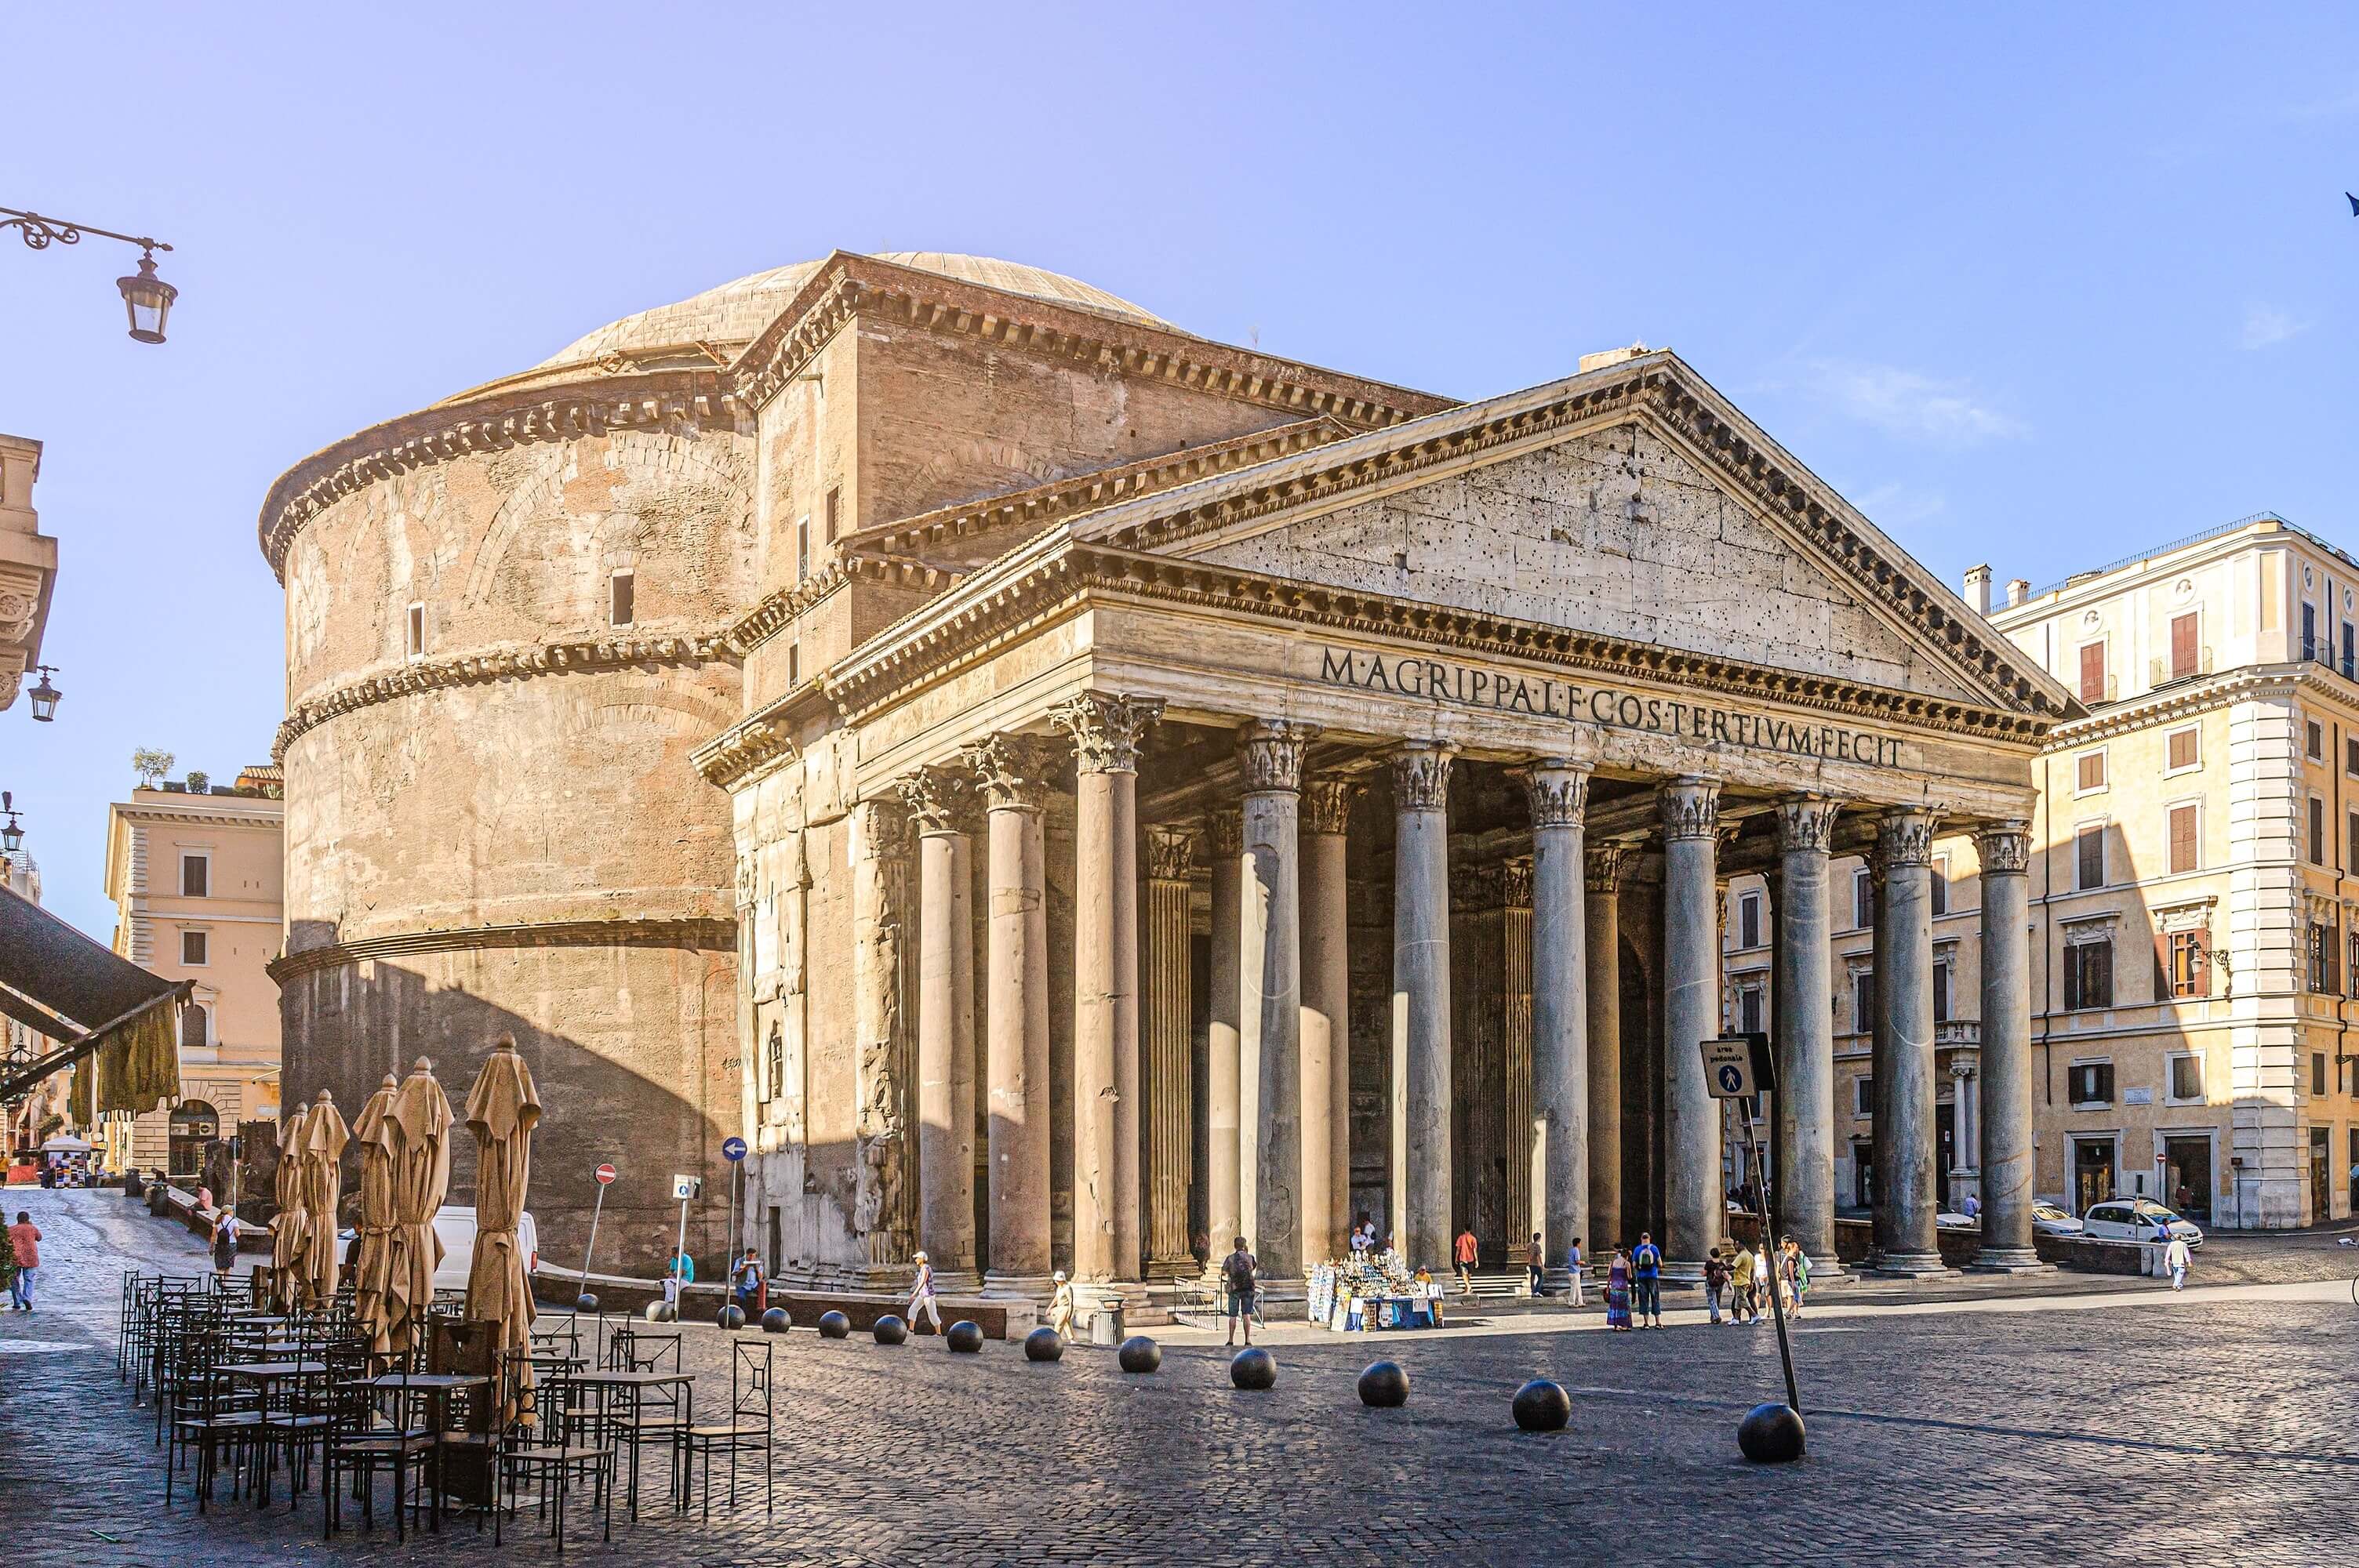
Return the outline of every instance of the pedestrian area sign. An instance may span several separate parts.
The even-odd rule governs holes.
[[[1756,1092],[1753,1037],[1738,1035],[1705,1039],[1701,1044],[1709,1094],[1716,1099],[1746,1098]]]

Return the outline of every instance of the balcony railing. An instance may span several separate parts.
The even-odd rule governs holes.
[[[2300,657],[2305,661],[2317,663],[2351,679],[2359,679],[2359,658],[2349,653],[2338,654],[2332,639],[2324,637],[2304,637],[2301,643]]]

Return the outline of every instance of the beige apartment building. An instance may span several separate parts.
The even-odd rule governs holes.
[[[2073,1212],[2113,1195],[2151,1195],[2212,1226],[2290,1227],[2359,1212],[2359,1118],[2352,1026],[2359,1000],[2359,560],[2278,518],[2263,514],[2032,591],[2021,580],[1994,607],[1986,568],[1968,574],[1966,597],[2008,640],[2075,693],[2088,711],[2052,729],[2036,764],[2030,897],[2037,1194]],[[1955,1210],[1974,1192],[1979,1039],[1979,877],[1971,837],[1936,843],[1934,892],[1939,1186]],[[1867,1063],[1875,969],[1867,866],[1856,859],[1833,869],[1839,1198],[1864,1208],[1873,1186],[1874,1087]],[[1732,1024],[1763,1026],[1771,974],[1769,891],[1757,877],[1731,883],[1724,959]]]
[[[265,968],[281,949],[283,793],[277,767],[252,767],[229,786],[165,781],[109,806],[106,887],[118,910],[115,951],[166,979],[192,981],[195,989],[181,1018],[179,1071],[183,1092],[178,1105],[103,1126],[107,1169],[165,1169],[177,1178],[194,1178],[202,1163],[204,1143],[244,1121],[278,1117],[280,1038],[277,987]]]

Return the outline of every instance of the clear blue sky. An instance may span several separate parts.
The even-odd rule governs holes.
[[[2354,282],[2359,267],[2359,13],[2346,6],[1614,7],[1151,6],[842,8],[702,5],[134,6],[84,3],[15,8],[0,202],[169,239],[162,273],[183,290],[165,348],[130,343],[112,282],[136,257],[109,243],[31,254],[0,234],[0,428],[48,443],[38,501],[64,560],[46,649],[67,696],[54,727],[0,713],[0,786],[16,790],[52,906],[103,939],[103,824],[143,743],[223,779],[266,754],[283,705],[281,595],[254,543],[257,505],[278,471],[352,430],[526,365],[606,319],[833,247],[980,252],[1081,276],[1201,333],[1441,393],[1482,396],[1568,373],[1581,352],[1639,339],[1672,347],[1948,580],[1976,561],[2039,581],[2265,508],[2354,546]]]

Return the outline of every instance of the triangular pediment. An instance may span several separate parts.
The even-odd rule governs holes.
[[[2070,697],[1874,526],[1771,442],[1673,355],[1658,353],[1539,388],[1455,409],[1075,522],[1073,535],[1323,586],[1958,703],[2057,716],[2073,710]]]

